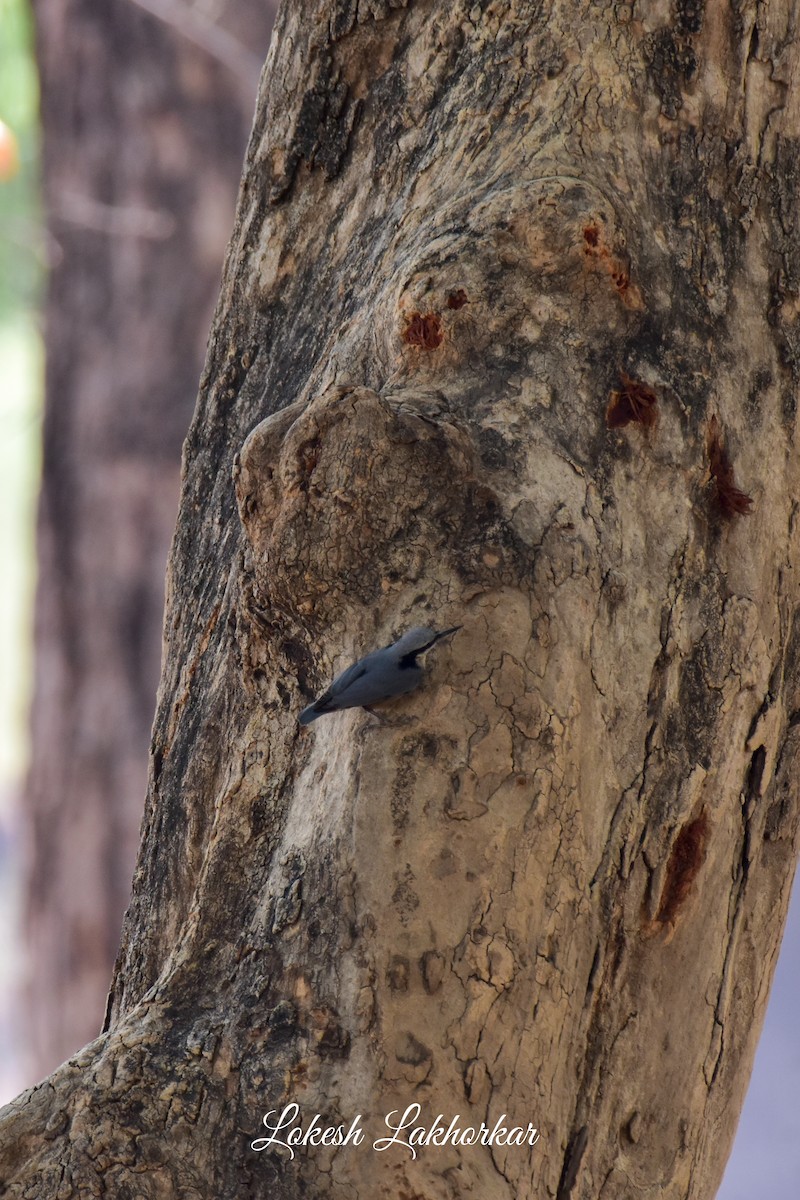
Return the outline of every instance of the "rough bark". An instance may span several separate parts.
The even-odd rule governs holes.
[[[800,266],[797,251],[798,52],[790,6],[626,6],[418,3],[405,8],[320,1],[282,8],[259,106],[198,408],[185,450],[183,501],[169,572],[165,655],[142,845],[111,998],[108,1032],[5,1114],[3,1166],[12,1196],[32,1185],[128,1195],[600,1197],[712,1198],[730,1146],[768,994],[797,854],[798,618],[795,436]],[[348,1147],[299,1151],[294,1158],[250,1149],[263,1113],[293,1100],[331,1125],[360,1114],[373,1137],[390,1111],[419,1101],[427,1124],[440,1112],[467,1125],[532,1122],[542,1133],[533,1149],[451,1145],[419,1154]],[[298,729],[296,713],[336,668],[410,624],[465,625],[438,657],[427,689],[396,703],[381,726],[356,710]]]
[[[243,46],[238,74],[127,0],[103,3],[37,1],[36,10],[44,137],[44,181],[52,260],[47,307],[47,401],[38,542],[37,681],[32,726],[32,765],[24,809],[28,835],[27,926],[29,973],[25,1011],[31,1078],[40,1078],[99,1032],[135,860],[146,781],[146,755],[158,676],[163,608],[164,567],[178,503],[181,442],[189,423],[257,86],[259,63],[249,46],[269,44],[269,8],[243,0],[227,7],[226,22]]]

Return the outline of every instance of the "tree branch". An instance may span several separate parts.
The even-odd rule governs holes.
[[[263,61],[256,55],[249,52],[238,40],[207,17],[180,0],[130,0],[136,5],[158,19],[178,30],[181,35],[203,50],[240,77],[256,91],[258,85]]]

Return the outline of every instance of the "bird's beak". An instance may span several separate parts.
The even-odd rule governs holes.
[[[454,633],[463,628],[462,624],[454,627],[449,628],[437,634],[436,641],[440,640]]]

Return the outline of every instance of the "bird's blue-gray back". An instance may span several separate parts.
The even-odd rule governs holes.
[[[299,718],[301,724],[308,724],[323,715],[353,707],[367,707],[407,693],[415,689],[424,680],[424,671],[416,657],[431,648],[436,642],[461,628],[457,625],[438,633],[426,627],[414,627],[388,646],[371,652],[339,674],[324,693],[302,711]]]

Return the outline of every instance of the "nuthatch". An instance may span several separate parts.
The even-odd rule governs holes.
[[[405,633],[395,642],[384,648],[371,652],[338,675],[324,693],[300,713],[299,724],[306,725],[325,714],[352,707],[368,707],[374,704],[413,691],[424,679],[424,670],[416,659],[441,639],[459,630],[462,626],[455,626],[438,633],[427,627],[415,627]]]

